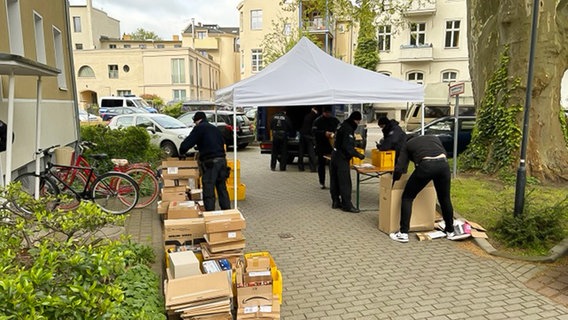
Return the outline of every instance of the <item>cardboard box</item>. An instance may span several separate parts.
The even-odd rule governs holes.
[[[403,175],[400,180],[392,184],[392,174],[386,174],[381,176],[380,181],[379,208],[378,229],[386,233],[397,232],[400,227],[400,211],[402,194],[409,175]],[[410,231],[422,231],[433,230],[434,226],[436,209],[436,192],[431,181],[417,196],[413,203],[410,224]]]
[[[172,219],[164,220],[164,241],[176,241],[181,245],[188,241],[196,239],[203,238],[205,233],[205,226],[203,218],[192,218],[188,219]]]
[[[183,201],[187,200],[186,191],[186,187],[182,186],[182,187],[178,186],[176,187],[166,187],[162,188],[161,195],[162,202],[163,201]]]
[[[189,193],[190,200],[194,201],[198,201],[203,200],[202,189],[197,189],[197,188],[195,189],[191,189]]]
[[[227,209],[229,210],[225,210],[209,211],[203,212],[203,217],[206,223],[210,221],[219,220],[236,219],[240,219],[242,216],[241,212],[237,209]]]
[[[170,167],[168,168],[163,168],[162,175],[163,179],[178,179],[178,180],[198,177],[200,176],[199,169],[183,168],[174,167]]]
[[[167,214],[167,212],[169,205],[170,202],[169,201],[165,201],[161,200],[163,201],[158,201],[157,209],[157,213],[160,214]]]
[[[237,302],[238,308],[242,308],[248,306],[272,305],[273,299],[273,295],[272,284],[268,284],[264,285],[242,287],[237,287]]]
[[[271,266],[270,256],[254,256],[252,257],[245,257],[246,259],[246,272],[261,271],[265,271],[270,270]]]
[[[245,239],[244,238],[244,236],[241,230],[237,230],[233,231],[229,231],[212,233],[208,233],[207,235],[207,239],[210,244],[223,243],[236,241]]]
[[[169,260],[169,268],[171,272],[173,279],[195,275],[201,274],[200,263],[193,251],[181,251],[179,252],[172,252],[168,254]]]
[[[181,160],[174,158],[168,158],[167,160],[163,161],[162,162],[162,168],[163,170],[167,168],[192,168],[197,169],[199,168],[198,163],[196,160]]]
[[[245,229],[246,225],[245,219],[241,215],[241,218],[237,219],[232,219],[218,220],[210,221],[205,223],[205,229],[206,233],[210,233],[223,232],[241,230]]]
[[[207,234],[203,235],[207,241],[207,245],[208,249],[211,253],[220,253],[224,251],[228,251],[237,250],[245,248],[245,240],[241,240],[223,243],[213,244],[209,243],[207,239]]]
[[[229,273],[225,270],[224,272],[220,272],[197,275],[174,279],[167,281],[165,288],[165,305],[169,308],[173,306],[200,301],[204,301],[224,297],[232,297],[232,286]]]
[[[238,307],[237,312],[237,320],[242,319],[280,319],[280,310],[281,312],[280,304],[277,297],[273,296],[271,303],[263,305]]]
[[[197,218],[201,218],[201,212],[198,205],[193,201],[171,201],[167,213],[167,219],[178,219]]]

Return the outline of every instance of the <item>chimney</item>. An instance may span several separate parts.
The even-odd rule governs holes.
[[[174,35],[172,36],[173,40],[174,41],[179,41],[179,35]]]

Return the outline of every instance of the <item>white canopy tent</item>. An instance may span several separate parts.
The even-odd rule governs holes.
[[[402,102],[419,102],[424,100],[424,89],[422,85],[394,78],[346,63],[327,54],[304,36],[290,51],[269,65],[260,72],[251,77],[216,91],[216,104],[233,107],[234,117],[236,122],[236,106],[293,106],[347,104]],[[235,209],[237,206],[236,194],[237,187],[235,178],[234,182],[235,200]],[[233,158],[236,164],[237,158],[236,151]],[[234,133],[234,145],[236,145],[236,133]]]

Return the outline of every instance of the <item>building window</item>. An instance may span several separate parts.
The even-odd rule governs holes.
[[[164,44],[157,44],[156,47],[161,49],[165,48]]]
[[[193,85],[195,84],[194,71],[194,60],[192,59],[190,59],[189,66],[189,70],[190,84]]]
[[[240,30],[242,33],[243,29],[243,12],[240,12],[239,21]]]
[[[117,90],[117,96],[125,96],[132,95],[131,90]]]
[[[8,35],[9,37],[10,53],[22,56],[24,56],[24,48],[22,28],[20,10],[20,4],[18,0],[7,0],[7,18],[9,34]]]
[[[38,14],[34,12],[34,27],[35,35],[36,53],[36,57],[37,61],[46,64],[46,58],[45,41],[44,36],[43,21],[42,17]]]
[[[198,79],[198,84],[201,88],[203,85],[203,79],[202,64],[197,63],[199,64],[197,65]]]
[[[81,25],[81,17],[77,16],[74,16],[73,19],[73,24],[74,32],[78,33],[81,32],[82,32]]]
[[[186,99],[186,90],[184,89],[174,89],[173,92],[173,100],[178,101],[185,101]]]
[[[116,49],[117,48],[116,44],[110,44],[109,47],[111,49]]]
[[[177,59],[171,59],[171,79],[173,84],[185,83],[185,63],[184,59],[179,59],[175,58]]]
[[[78,72],[78,77],[95,77],[95,74],[93,70],[90,66],[81,66]]]
[[[262,28],[262,10],[251,10],[251,30],[261,30]]]
[[[199,39],[203,39],[207,37],[207,31],[197,31],[196,38]]]
[[[146,44],[139,44],[139,48],[142,49],[146,49]]]
[[[378,27],[378,47],[379,51],[390,51],[391,47],[391,38],[392,34],[391,31],[391,26],[389,25],[383,25]]]
[[[108,77],[111,79],[118,79],[118,65],[108,65]]]
[[[180,44],[174,44],[174,48],[180,48],[183,46]]]
[[[126,73],[127,73],[131,70],[130,69],[129,65],[124,65],[123,67],[123,71]]]
[[[252,59],[251,68],[252,72],[257,72],[262,70],[262,63],[263,65],[262,58],[262,50],[260,49],[252,49]]]
[[[378,71],[378,73],[380,73],[386,76],[389,76],[390,78],[391,74],[391,73],[387,71]]]
[[[285,23],[284,26],[283,32],[285,36],[290,36],[292,32],[291,31],[291,24],[289,23]]]
[[[425,32],[426,24],[424,23],[411,23],[410,34],[410,45],[415,46],[420,46],[425,44],[425,40],[426,30]]]
[[[83,44],[81,43],[76,43],[75,45],[75,49],[78,50],[82,50],[83,48]]]
[[[423,84],[424,75],[420,72],[410,72],[412,73],[408,73],[407,80],[419,84]]]
[[[53,35],[55,54],[55,66],[62,72],[57,75],[58,87],[65,90],[67,89],[66,82],[66,76],[64,60],[63,39],[61,31],[54,27],[53,28]]]
[[[124,44],[124,46],[122,47],[127,48],[131,48],[131,45],[129,44]]]
[[[245,55],[244,50],[241,50],[240,69],[242,75],[245,71]]]
[[[457,79],[457,72],[453,71],[447,71],[442,73],[442,82],[455,82]]]
[[[460,23],[459,19],[454,21],[447,21],[446,24],[445,48],[457,48],[459,44]]]

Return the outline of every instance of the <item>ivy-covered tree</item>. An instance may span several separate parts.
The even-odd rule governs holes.
[[[127,34],[130,35],[132,40],[137,40],[141,41],[148,40],[161,40],[161,38],[155,33],[151,31],[148,31],[142,28],[137,28],[134,32]]]
[[[532,1],[514,0],[488,1],[482,0],[468,0],[470,68],[475,100],[479,104],[477,130],[476,135],[485,137],[474,141],[470,148],[478,150],[478,154],[470,157],[478,168],[491,172],[503,170],[513,171],[518,164],[520,153],[520,129],[523,123],[523,107],[525,101],[532,14]],[[540,2],[531,104],[529,114],[527,156],[527,174],[541,180],[568,182],[568,150],[564,134],[566,127],[560,104],[560,91],[562,78],[568,67],[568,37],[568,0],[538,1]],[[512,157],[502,157],[506,153],[511,153]]]

